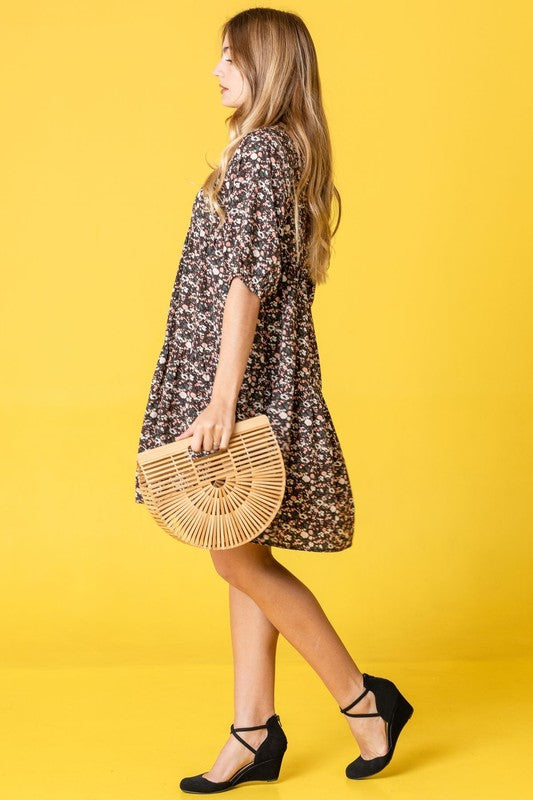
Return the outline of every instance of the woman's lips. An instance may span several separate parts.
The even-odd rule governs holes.
[[[222,93],[227,90],[227,87],[221,87],[221,93]]]

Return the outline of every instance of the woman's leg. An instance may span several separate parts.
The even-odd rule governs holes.
[[[264,724],[268,718],[275,713],[274,699],[275,659],[279,632],[265,616],[253,599],[239,589],[229,584],[229,601],[234,673],[234,716],[233,720],[235,727],[249,727]],[[253,754],[231,734],[209,772],[203,773],[205,777],[213,781],[222,781],[228,779],[237,769],[253,760]],[[256,750],[267,736],[267,729],[238,733]]]
[[[265,618],[294,646],[321,678],[339,706],[344,707],[357,698],[364,690],[362,674],[342,642],[313,593],[294,575],[274,558],[270,548],[250,542],[234,549],[210,551],[217,572],[232,586],[249,596],[261,610]],[[385,722],[381,716],[361,718],[354,718],[343,715],[357,741],[363,758],[373,758],[386,753],[388,749]],[[373,691],[369,691],[351,712],[356,713],[377,712]]]

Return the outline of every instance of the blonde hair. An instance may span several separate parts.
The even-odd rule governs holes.
[[[232,52],[232,61],[247,81],[250,88],[249,99],[239,106],[229,118],[229,143],[222,153],[219,164],[206,179],[201,189],[222,222],[226,216],[218,201],[218,193],[223,183],[228,163],[243,137],[254,129],[280,124],[291,137],[296,146],[302,167],[301,177],[295,189],[295,216],[298,252],[299,248],[299,202],[301,197],[307,204],[309,223],[306,254],[306,266],[313,283],[324,283],[331,256],[331,240],[338,228],[341,216],[341,199],[332,177],[332,151],[328,127],[323,107],[316,52],[309,31],[300,17],[293,13],[259,7],[242,11],[223,23],[221,41],[227,36]],[[338,212],[335,228],[331,229],[331,213],[333,197],[337,200]]]

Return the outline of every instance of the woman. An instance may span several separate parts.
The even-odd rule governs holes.
[[[315,50],[307,28],[296,14],[254,7],[237,14],[223,25],[221,57],[213,72],[220,82],[223,105],[236,109],[229,121],[230,141],[220,161],[197,194],[170,305],[164,343],[153,378],[138,451],[192,436],[192,451],[210,451],[227,447],[235,421],[266,413],[284,456],[286,488],[281,508],[269,526],[251,542],[228,550],[209,550],[216,570],[228,582],[234,669],[234,719],[228,739],[209,772],[182,779],[180,787],[184,792],[213,793],[249,780],[276,780],[288,741],[274,707],[275,653],[280,631],[316,671],[341,708],[361,753],[345,770],[349,779],[374,775],[390,762],[399,733],[414,710],[391,681],[360,672],[311,591],[272,556],[272,547],[335,553],[352,545],[354,509],[350,483],[339,442],[321,390],[320,366],[311,312],[316,283],[324,281],[330,255],[330,212],[333,195],[341,202],[332,180],[330,141],[322,104]],[[136,502],[143,503],[136,478]]]

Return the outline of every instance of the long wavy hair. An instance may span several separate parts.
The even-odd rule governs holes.
[[[341,216],[341,198],[332,178],[332,153],[330,137],[322,100],[316,52],[309,31],[300,17],[293,13],[258,6],[238,13],[222,24],[221,42],[227,35],[234,63],[250,86],[249,99],[238,107],[229,118],[229,142],[221,155],[219,163],[206,178],[202,190],[213,210],[223,223],[226,214],[218,202],[218,195],[230,160],[244,135],[258,128],[281,124],[296,145],[302,167],[301,177],[295,189],[294,210],[297,250],[300,254],[300,201],[307,204],[309,223],[306,237],[305,264],[314,283],[324,283],[331,256],[331,240],[338,228]],[[334,197],[337,203],[337,221],[332,229],[332,204]]]

